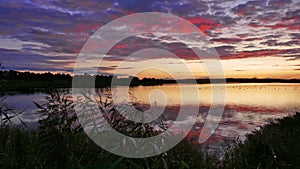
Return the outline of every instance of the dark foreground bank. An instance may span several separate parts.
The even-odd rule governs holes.
[[[268,168],[273,169],[277,168],[281,169],[286,168],[300,168],[300,134],[300,112],[291,117],[285,117],[265,126],[249,135],[248,134],[245,142],[238,142],[234,144],[230,150],[229,149],[226,155],[225,168],[256,168],[254,169],[262,168],[260,169]]]

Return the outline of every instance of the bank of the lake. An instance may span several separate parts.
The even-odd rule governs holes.
[[[196,147],[190,145],[183,141],[172,149],[160,155],[153,157],[141,159],[135,159],[120,157],[109,153],[100,148],[87,137],[81,130],[77,131],[73,130],[66,125],[59,129],[53,127],[48,123],[43,123],[40,130],[26,130],[5,125],[1,125],[0,130],[0,167],[4,169],[25,168],[23,169],[40,168],[130,168],[223,168],[230,169],[235,168],[239,169],[252,168],[261,168],[265,169],[282,168],[298,168],[300,165],[300,148],[299,144],[300,138],[299,134],[300,130],[300,113],[296,113],[293,117],[286,117],[270,124],[266,125],[259,130],[247,136],[247,139],[243,142],[236,142],[227,152],[225,158],[221,161],[202,152]]]

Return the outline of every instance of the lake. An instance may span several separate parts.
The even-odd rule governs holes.
[[[222,151],[235,139],[244,140],[246,134],[256,129],[263,125],[271,122],[275,119],[294,114],[296,111],[300,112],[300,84],[278,83],[247,83],[243,84],[226,84],[224,89],[226,93],[224,111],[220,122],[216,130],[208,141],[203,144],[205,148]],[[204,123],[211,103],[211,86],[208,84],[197,84],[197,88],[199,99],[190,99],[194,97],[182,97],[181,92],[185,93],[185,96],[191,96],[195,94],[191,84],[180,84],[181,90],[176,83],[159,86],[139,86],[130,88],[131,101],[136,102],[142,105],[150,105],[161,106],[165,104],[169,109],[173,109],[175,113],[181,106],[189,107],[199,104],[199,110],[196,122],[191,131],[191,142],[196,141],[195,137],[193,141],[193,133],[199,134]],[[25,110],[22,116],[23,120],[28,123],[37,122],[38,116],[33,114],[38,110],[32,101],[42,104],[47,102],[44,97],[48,94],[39,92],[31,94],[21,94],[7,95],[4,101],[11,106],[20,111]],[[118,100],[122,100],[122,92],[127,93],[126,87],[117,87],[121,93],[116,101],[116,105]],[[189,119],[183,119],[182,124],[189,122]],[[18,123],[15,119],[14,123]]]

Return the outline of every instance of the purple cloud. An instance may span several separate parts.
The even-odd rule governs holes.
[[[52,0],[54,1],[38,0],[17,1],[3,0],[0,4],[0,59],[6,68],[21,70],[44,70],[71,71],[70,66],[76,61],[76,56],[88,38],[97,30],[109,22],[120,17],[138,12],[161,12],[173,14],[186,19],[202,30],[215,46],[222,59],[230,59],[254,57],[269,56],[295,57],[295,59],[299,58],[300,20],[300,2],[293,0],[278,0],[262,1],[256,0],[238,1],[203,1],[182,0],[172,1],[146,0],[142,1],[132,0],[125,1],[121,0],[109,1],[111,0],[64,1]],[[173,41],[170,36],[157,38],[153,37],[133,37],[121,42],[109,52],[110,57],[105,60],[110,61],[118,61],[136,51],[150,47],[168,50],[187,60],[193,60],[197,59],[188,45]],[[142,58],[134,58],[138,60]]]

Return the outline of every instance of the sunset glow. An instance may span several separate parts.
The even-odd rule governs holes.
[[[180,0],[176,2],[147,0],[143,1],[132,0],[128,1],[78,1],[70,3],[63,3],[59,1],[5,1],[0,1],[0,61],[6,70],[42,72],[67,73],[72,74],[78,54],[90,36],[106,24],[114,20],[127,15],[142,12],[157,12],[168,13],[185,19],[199,28],[211,43],[217,52],[227,78],[268,78],[299,79],[300,75],[300,11],[300,1],[293,0],[244,1],[240,0],[218,1],[198,1]],[[199,46],[200,42],[180,42],[173,38],[157,34],[138,35],[123,40],[112,48],[99,66],[98,73],[108,75],[125,76],[134,75],[140,78],[147,77],[155,78],[174,78],[178,79],[191,78],[204,78],[208,77],[205,65],[207,58],[200,59],[193,54],[191,48]],[[123,59],[133,53],[148,48],[157,48],[166,50],[177,56],[177,59],[167,54],[152,53],[142,54],[137,54],[130,59]],[[83,72],[90,73],[90,69],[86,68],[95,60],[86,60]],[[111,32],[124,29],[129,25],[121,25],[114,28]],[[96,44],[90,48],[96,49],[100,46]],[[188,31],[188,26],[187,28],[181,32]],[[171,74],[177,75],[172,77]]]

